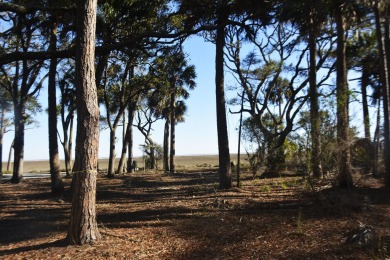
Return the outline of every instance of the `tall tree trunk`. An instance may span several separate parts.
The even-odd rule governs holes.
[[[13,175],[11,179],[11,183],[20,183],[23,177],[24,152],[24,141],[25,133],[24,129],[25,125],[25,121],[24,117],[25,111],[25,104],[22,99],[14,108],[15,133],[14,144],[14,158]]]
[[[116,136],[116,126],[113,126],[110,130],[110,136],[109,153],[108,170],[107,175],[108,177],[113,178],[115,174],[114,165],[115,167],[115,154]]]
[[[155,150],[155,145],[152,141],[150,144],[150,169],[156,169],[156,165]]]
[[[238,144],[237,164],[237,187],[240,188],[241,186],[241,178],[240,174],[241,170],[241,161],[240,163],[241,155],[241,144],[242,128],[243,116],[243,112],[244,100],[245,90],[243,90],[241,98],[240,117],[239,125]]]
[[[367,64],[363,63],[362,73],[361,86],[362,98],[363,118],[364,127],[365,139],[371,141],[370,126],[370,120],[368,104],[367,93],[367,87],[369,84],[369,77],[367,69]]]
[[[225,25],[227,18],[224,8],[222,8],[218,16],[218,20],[217,22],[218,26],[216,36],[216,58],[215,62],[216,68],[216,74],[215,78],[216,86],[216,101],[217,123],[218,142],[219,158],[219,176],[220,180],[219,187],[222,189],[226,189],[231,188],[232,184],[232,180],[230,164],[230,156],[228,136],[227,126],[226,111],[226,106],[224,86],[224,57],[225,35]],[[226,0],[223,0],[222,7],[226,7]]]
[[[377,38],[379,52],[380,70],[380,77],[382,85],[383,91],[383,99],[384,119],[385,141],[385,147],[384,156],[386,176],[385,181],[387,187],[390,187],[390,150],[389,122],[390,124],[389,115],[389,107],[390,103],[389,99],[390,83],[389,71],[390,63],[389,65],[390,59],[389,51],[390,53],[389,39],[385,37],[389,37],[389,19],[387,18],[384,19],[382,14],[380,10],[388,10],[389,6],[386,2],[385,7],[381,6],[381,1],[376,0],[374,9],[375,13],[376,34]],[[383,35],[383,33],[382,26],[385,26],[385,31]]]
[[[133,158],[134,160],[133,147],[133,123],[136,107],[136,102],[129,102],[128,121],[129,128],[128,133],[127,139],[128,153],[127,168],[127,172],[131,173],[134,169],[133,168]]]
[[[95,41],[97,0],[80,0],[78,3],[77,15],[78,14],[77,24],[76,51],[76,80],[78,120],[77,125],[76,148],[76,159],[74,165],[74,178],[72,206],[70,224],[67,239],[70,243],[80,244],[78,245],[92,243],[100,238],[96,218],[96,189],[99,131],[99,111],[95,78],[94,62],[95,58]]]
[[[68,147],[69,151],[69,163],[71,171],[73,171],[73,166],[72,162],[73,158],[73,144],[74,126],[74,115],[73,113],[70,121],[69,134],[69,143]]]
[[[126,149],[127,131],[128,129],[126,121],[126,109],[123,113],[122,118],[123,118],[122,123],[123,121],[122,130],[122,145],[121,154],[118,166],[118,171],[116,172],[124,174],[126,171],[126,164],[125,166],[126,160]]]
[[[125,130],[124,128],[124,136],[122,142],[122,147],[120,160],[118,164],[118,173],[121,172],[128,172],[132,171],[130,167],[130,171],[128,171],[129,167],[127,164],[127,166],[125,165],[126,159],[127,150],[127,146],[129,138],[129,135],[131,131],[132,125],[133,124],[129,123],[126,126]],[[129,115],[128,118],[130,118]]]
[[[70,158],[68,142],[64,137],[64,155],[65,159],[64,161],[65,165],[66,177],[70,177],[71,175]],[[66,140],[66,144],[65,142]]]
[[[318,91],[317,80],[316,57],[316,38],[315,29],[313,21],[311,21],[311,26],[309,36],[309,43],[310,61],[309,76],[310,108],[311,132],[312,149],[311,164],[311,169],[315,178],[320,178],[323,174],[322,170],[321,147],[321,118],[319,108]]]
[[[375,177],[379,177],[379,164],[380,144],[380,135],[381,117],[381,113],[380,115],[381,107],[381,103],[379,98],[378,100],[378,104],[376,122],[376,127],[374,135],[374,143],[375,149],[374,156],[373,175]]]
[[[176,116],[176,90],[177,92],[176,83],[174,79],[172,83],[171,81],[171,87],[170,108],[170,129],[171,133],[170,138],[170,174],[174,175],[176,171],[175,166],[175,136]]]
[[[346,51],[346,41],[345,30],[346,24],[342,9],[343,7],[341,3],[339,6],[336,6],[335,15],[337,30],[337,59],[336,63],[337,77],[336,81],[337,97],[337,141],[339,165],[338,169],[339,185],[343,188],[348,188],[353,186],[351,167],[350,142],[349,137],[349,92],[347,78]]]
[[[390,79],[388,79],[389,84],[384,85],[383,91],[384,123],[384,151],[385,173],[386,171],[385,180],[385,184],[387,188],[390,188]],[[385,41],[385,52],[384,59],[386,59],[387,67],[386,66],[387,72],[387,77],[389,77],[390,65],[390,5],[389,1],[386,1],[385,10],[385,29],[384,33],[385,33],[384,37]]]
[[[169,122],[168,118],[165,122],[164,129],[164,133],[163,150],[163,160],[164,170],[165,172],[169,172]]]
[[[60,164],[58,147],[57,134],[57,113],[56,90],[56,78],[57,60],[58,59],[54,58],[50,60],[49,76],[48,83],[48,120],[49,152],[50,173],[51,177],[51,192],[54,194],[62,194],[64,190],[64,186],[60,170]],[[51,30],[49,50],[55,52],[56,50],[57,38],[57,25],[54,20],[55,18],[51,16]]]

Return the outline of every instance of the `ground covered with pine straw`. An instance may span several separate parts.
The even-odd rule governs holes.
[[[250,174],[244,174],[241,187],[224,191],[218,190],[218,174],[214,170],[201,169],[191,171],[187,170],[172,176],[162,173],[136,173],[111,179],[99,175],[97,187],[97,204],[98,224],[102,239],[92,245],[78,246],[64,244],[71,208],[69,192],[62,197],[52,197],[50,193],[50,179],[28,179],[18,186],[4,181],[0,184],[0,259],[7,259],[384,259],[390,255],[390,192],[382,187],[381,180],[366,176],[356,178],[357,187],[349,190],[333,189],[331,179],[312,184],[298,176],[288,176],[264,179],[253,179]],[[66,184],[69,189],[70,180],[66,179]]]

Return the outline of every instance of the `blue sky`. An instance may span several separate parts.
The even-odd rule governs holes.
[[[214,67],[215,53],[215,46],[211,43],[207,42],[201,37],[192,36],[184,45],[184,50],[189,56],[189,64],[195,65],[197,74],[196,82],[197,86],[190,94],[190,98],[186,101],[188,109],[185,122],[177,125],[176,130],[176,155],[183,155],[218,154],[217,132],[216,125],[215,88],[215,71]],[[27,129],[25,139],[25,160],[48,160],[48,140],[47,117],[46,112],[43,112],[34,118],[40,123],[40,127]],[[228,114],[229,145],[231,154],[237,153],[239,115]],[[99,154],[100,158],[107,158],[109,155],[109,130],[103,130],[100,135],[100,141]],[[351,124],[362,128],[361,117],[361,107],[355,102],[350,108]],[[159,144],[163,144],[163,130],[164,122],[160,120],[153,127],[154,130],[152,134],[153,140]],[[4,138],[3,151],[3,161],[7,160],[10,145],[13,139],[14,131],[6,133]],[[134,150],[135,156],[142,156],[140,145],[144,144],[144,137],[135,129],[134,140],[135,138]],[[225,70],[225,85],[226,89],[232,86],[236,86],[236,82],[227,70]],[[41,92],[39,98],[45,110],[47,106],[47,88],[45,87]],[[117,155],[121,147],[121,129],[117,130]],[[228,98],[236,95],[236,91],[226,91]],[[350,78],[357,78],[356,73],[349,73]],[[60,147],[60,159],[64,158],[61,145]],[[372,129],[375,125],[374,118],[372,114]],[[350,81],[351,87],[358,83]],[[243,143],[241,151],[245,152],[244,145]]]
[[[216,120],[215,93],[215,71],[214,67],[215,53],[215,46],[211,43],[205,42],[203,38],[193,36],[185,44],[184,50],[189,56],[189,64],[195,65],[197,74],[197,87],[190,92],[190,97],[187,101],[188,109],[185,122],[177,125],[176,132],[176,155],[218,154],[218,150]],[[44,160],[48,159],[48,143],[47,112],[42,112],[34,118],[41,124],[38,128],[30,128],[26,130],[25,143],[25,160]],[[238,133],[237,129],[238,125],[239,116],[228,114],[229,139],[230,149],[230,153],[237,153]],[[100,140],[99,157],[104,158],[108,157],[109,134],[109,130],[103,130],[100,135]],[[163,140],[163,120],[154,124],[152,138],[157,143],[162,144]],[[10,145],[14,136],[14,131],[6,133],[4,138],[3,151],[3,161],[7,161]],[[136,156],[141,156],[142,152],[139,146],[144,143],[144,139],[135,128],[135,137],[134,152]],[[46,110],[47,105],[47,87],[41,90],[39,99]],[[224,72],[226,76],[225,83],[227,87],[236,84],[230,76],[228,72]],[[122,134],[120,129],[118,129],[117,136],[119,141]],[[117,153],[122,147],[118,140],[117,147]],[[62,150],[60,145],[60,159],[64,158]],[[228,95],[235,95],[235,92],[229,92]]]

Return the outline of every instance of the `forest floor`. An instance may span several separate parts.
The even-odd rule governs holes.
[[[218,174],[214,169],[183,170],[172,177],[163,173],[136,173],[111,179],[99,175],[97,187],[97,202],[98,226],[102,238],[93,245],[78,246],[64,244],[70,213],[70,192],[61,197],[52,197],[50,193],[50,179],[28,179],[18,186],[7,182],[0,183],[0,259],[384,259],[390,255],[390,192],[382,187],[381,181],[368,177],[358,178],[356,187],[347,191],[333,188],[329,180],[310,185],[299,176],[285,176],[277,178],[255,179],[248,173],[243,174],[242,187],[224,191],[218,190]],[[368,237],[374,228],[376,240],[366,243],[362,238],[360,242],[347,241],[360,227]],[[68,189],[71,180],[65,179]]]

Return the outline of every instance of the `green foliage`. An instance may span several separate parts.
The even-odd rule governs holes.
[[[263,192],[268,193],[266,192],[271,192],[272,190],[271,186],[269,185],[264,185],[260,187],[260,191]]]
[[[282,181],[281,186],[282,189],[289,189],[287,188],[298,186],[302,184],[302,182],[298,180],[294,179],[292,180],[288,180],[288,181],[286,180]]]

